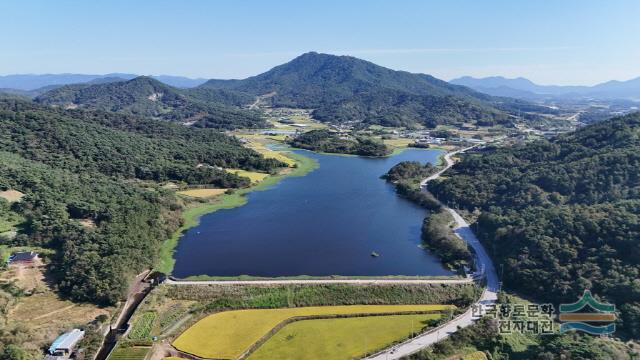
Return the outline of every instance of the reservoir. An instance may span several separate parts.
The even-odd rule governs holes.
[[[384,158],[327,155],[304,151],[298,153],[316,160],[320,166],[303,177],[288,177],[268,189],[247,194],[248,203],[237,208],[220,210],[203,216],[198,226],[188,229],[180,239],[174,255],[176,262],[173,274],[177,279],[196,275],[227,276],[249,275],[270,277],[303,275],[320,276],[336,275],[357,276],[406,275],[453,275],[446,270],[436,256],[420,247],[421,225],[427,211],[396,195],[393,186],[379,178],[393,166],[402,161],[436,162],[441,150],[408,149],[395,155]],[[371,256],[374,251],[379,257]]]

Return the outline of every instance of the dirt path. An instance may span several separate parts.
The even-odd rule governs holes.
[[[75,304],[73,304],[59,309],[43,314],[38,316],[31,319],[29,320],[37,320],[65,311],[73,308],[77,305]]]

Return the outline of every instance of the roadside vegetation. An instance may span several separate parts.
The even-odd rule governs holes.
[[[562,335],[534,335],[515,332],[511,334],[500,334],[497,319],[483,318],[474,324],[453,334],[448,338],[406,358],[408,360],[482,359],[491,359],[498,360],[519,359],[526,360],[578,359],[629,360],[636,359],[640,351],[640,347],[635,342],[624,342],[614,338],[600,337],[578,332],[574,332]],[[502,303],[528,303],[524,299],[502,292],[499,297],[498,307]]]
[[[454,220],[452,216],[448,211],[442,209],[437,212],[431,212],[424,220],[422,226],[422,239],[428,248],[434,251],[447,266],[453,269],[461,269],[463,266],[468,265],[472,255],[465,241],[456,236],[452,228],[452,224],[454,224]]]
[[[640,115],[636,113],[590,125],[548,141],[544,140],[510,148],[490,148],[480,152],[467,154],[447,173],[447,177],[430,185],[430,189],[444,202],[471,212],[480,212],[474,230],[496,263],[503,264],[504,287],[534,299],[556,303],[571,303],[581,296],[584,290],[590,290],[604,301],[615,304],[620,313],[619,330],[622,336],[640,339],[640,262],[640,184],[637,177],[640,164]]]
[[[421,231],[421,237],[425,246],[439,256],[443,263],[452,269],[461,270],[463,266],[468,265],[472,255],[466,243],[455,234],[452,228],[454,221],[450,213],[442,208],[438,200],[429,192],[423,191],[420,186],[421,181],[437,172],[439,168],[430,163],[423,165],[418,162],[401,162],[390,169],[383,178],[395,185],[398,194],[429,210],[422,224]]]
[[[431,193],[423,191],[420,186],[421,181],[425,178],[435,173],[440,169],[430,163],[423,165],[418,162],[412,161],[405,161],[397,164],[390,169],[382,178],[394,184],[396,191],[400,196],[404,197],[417,204],[431,211],[439,211],[441,206],[437,199],[433,197]]]

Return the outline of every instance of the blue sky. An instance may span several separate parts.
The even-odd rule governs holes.
[[[612,79],[623,80],[640,76],[640,1],[634,0],[528,0],[448,0],[436,1],[318,0],[314,1],[254,0],[130,0],[56,1],[4,0],[0,2],[0,74],[23,73],[94,73],[127,72],[142,74],[167,74],[211,78],[239,78],[257,74],[307,51],[354,55],[391,68],[430,74],[446,80],[463,75],[483,76],[502,75],[510,77],[523,76],[543,84],[591,84]]]

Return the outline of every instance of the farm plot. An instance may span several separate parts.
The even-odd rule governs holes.
[[[418,333],[440,317],[440,314],[415,314],[413,315],[400,315],[342,318],[330,319],[304,320],[288,324],[280,330],[249,356],[249,360],[268,360],[302,358],[306,359],[333,360],[358,358],[364,355],[385,347],[408,337],[413,333]]]
[[[132,340],[144,340],[149,338],[157,315],[155,312],[146,312],[135,322],[131,331],[128,336]]]
[[[220,312],[209,316],[201,320],[188,329],[175,340],[173,344],[177,349],[205,358],[226,359],[235,359],[245,352],[254,344],[279,325],[294,318],[300,318],[316,316],[371,314],[399,314],[413,312],[438,312],[454,308],[449,305],[350,305],[344,306],[307,307],[276,309],[255,309]]]
[[[118,346],[111,354],[108,358],[108,360],[143,360],[146,356],[150,349],[150,347],[122,347]]]

